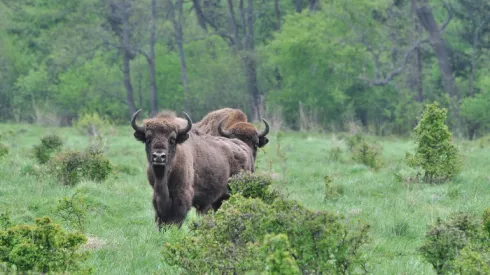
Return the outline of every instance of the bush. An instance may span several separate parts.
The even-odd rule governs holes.
[[[287,235],[283,234],[274,235],[270,234],[266,234],[264,241],[264,244],[262,248],[262,252],[266,259],[266,265],[265,269],[267,274],[279,274],[288,275],[301,274],[296,262],[292,255],[292,250],[289,243]]]
[[[231,177],[229,181],[229,185],[231,189],[233,194],[239,193],[246,198],[259,198],[264,202],[270,204],[280,195],[275,191],[269,191],[269,187],[272,183],[270,178],[247,172],[242,172]]]
[[[414,134],[417,145],[414,155],[407,153],[406,160],[408,165],[412,167],[419,167],[423,170],[425,182],[430,183],[452,179],[456,175],[458,174],[461,168],[460,157],[457,148],[451,143],[452,137],[445,122],[447,113],[445,108],[439,108],[438,102],[426,106],[418,124],[414,130]]]
[[[108,132],[112,126],[109,120],[107,120],[101,117],[96,113],[90,114],[86,113],[79,118],[73,125],[83,134],[91,136],[100,136]]]
[[[83,233],[85,225],[87,214],[87,207],[85,203],[85,199],[77,190],[70,198],[66,197],[63,198],[58,201],[58,205],[56,209],[56,214],[64,220],[68,227],[72,227],[79,231]]]
[[[41,143],[37,145],[34,146],[34,153],[36,160],[37,158],[38,163],[43,164],[47,163],[50,159],[53,153],[58,152],[60,151],[63,145],[63,141],[60,137],[55,134],[50,134],[41,138]]]
[[[3,144],[0,143],[0,157],[6,156],[9,152],[9,150],[7,146]]]
[[[336,146],[332,147],[331,147],[328,152],[328,159],[333,162],[337,162],[342,160],[342,150],[340,147]]]
[[[380,148],[372,144],[367,143],[366,141],[363,141],[353,149],[353,159],[357,162],[363,164],[372,168],[376,170],[380,168],[381,164],[380,157]]]
[[[89,274],[92,270],[83,268],[82,263],[87,259],[87,254],[79,252],[79,247],[87,241],[86,237],[82,234],[65,232],[59,225],[54,223],[47,216],[36,220],[34,225],[12,225],[4,229],[0,230],[0,263],[7,272],[12,271],[18,271],[23,272],[30,271],[42,273],[55,272],[70,272],[70,274]]]
[[[343,188],[339,187],[341,186],[336,186],[332,185],[333,180],[330,176],[326,175],[324,177],[324,201],[328,200],[329,199],[335,200],[342,196],[344,192]]]
[[[109,176],[113,169],[109,160],[99,151],[86,150],[85,152],[71,151],[63,152],[54,157],[50,163],[50,169],[59,180],[65,185],[74,185],[83,179],[83,178],[99,182],[104,181]]]
[[[296,202],[276,198],[272,204],[267,204],[257,198],[245,198],[240,195],[234,195],[213,215],[205,216],[202,221],[194,226],[189,234],[185,236],[181,242],[167,243],[163,253],[169,264],[179,266],[190,274],[214,273],[227,274],[242,274],[248,272],[259,273],[264,270],[282,267],[287,268],[294,274],[296,269],[294,263],[289,255],[294,255],[297,266],[303,274],[338,274],[355,273],[362,270],[364,263],[360,249],[366,242],[368,226],[364,226],[359,230],[349,230],[338,216],[325,212],[316,212],[307,209]],[[277,242],[278,251],[268,257],[264,255],[263,251],[271,251],[272,241]],[[290,242],[289,250],[283,237],[272,240],[270,236],[266,239],[267,234],[279,235],[284,234]]]
[[[365,141],[365,139],[361,132],[357,132],[356,134],[348,136],[347,139],[347,143],[348,147],[351,152],[363,142]]]
[[[452,273],[463,274],[488,274],[486,273],[473,273],[475,266],[473,265],[486,259],[486,266],[490,265],[490,236],[481,225],[476,218],[464,213],[457,213],[449,218],[445,221],[439,219],[431,227],[427,233],[424,243],[420,249],[422,255],[434,268],[437,274],[448,274]]]

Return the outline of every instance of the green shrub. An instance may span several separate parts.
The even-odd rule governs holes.
[[[347,143],[348,147],[351,152],[356,148],[363,142],[365,142],[365,139],[361,132],[357,132],[357,133],[353,135],[347,136]]]
[[[341,274],[361,272],[364,262],[360,248],[366,243],[368,227],[364,226],[359,230],[349,230],[340,217],[326,212],[316,212],[307,209],[296,202],[276,198],[272,204],[267,204],[256,198],[245,198],[239,195],[233,195],[215,214],[205,216],[199,224],[195,224],[190,233],[183,238],[182,242],[167,243],[163,252],[166,260],[169,264],[179,266],[190,274],[205,273],[228,274],[259,273],[270,268],[280,265],[289,267],[293,272],[295,267],[288,256],[292,252],[302,274]],[[262,252],[268,250],[272,244],[265,241],[267,234],[277,235],[282,234],[286,235],[290,243],[291,249],[287,249],[283,240],[275,240],[282,243],[282,251],[268,259]]]
[[[381,165],[380,156],[380,148],[372,144],[367,143],[366,141],[362,141],[361,143],[356,146],[353,150],[353,159],[357,162],[365,165],[370,167],[374,169],[379,169]]]
[[[96,113],[90,114],[86,113],[79,118],[73,125],[83,134],[91,136],[100,136],[106,134],[112,127],[110,121],[105,119],[101,117]]]
[[[330,176],[326,175],[324,177],[324,201],[331,199],[335,200],[339,198],[339,197],[343,195],[344,191],[341,187],[332,185],[333,180]]]
[[[292,250],[289,243],[287,235],[283,234],[273,235],[268,233],[265,237],[263,246],[262,247],[262,252],[266,259],[265,274],[278,275],[288,275],[301,274],[296,262],[292,255]]]
[[[85,198],[77,191],[70,197],[64,197],[58,201],[58,205],[56,209],[56,214],[66,223],[69,228],[71,227],[83,233],[86,221],[87,213],[87,206],[85,202]]]
[[[99,151],[86,150],[85,152],[71,151],[62,152],[53,158],[50,163],[50,171],[65,185],[74,185],[83,179],[93,180],[99,182],[104,181],[111,173],[113,169],[109,160]]]
[[[449,180],[459,173],[461,166],[459,153],[456,147],[451,143],[452,137],[445,122],[447,113],[445,108],[439,108],[438,102],[426,106],[418,124],[414,130],[414,135],[416,143],[415,155],[407,153],[406,160],[408,165],[412,167],[419,167],[423,170],[425,182],[430,183]]]
[[[40,164],[44,164],[48,162],[51,158],[52,154],[60,151],[63,145],[63,141],[58,135],[54,134],[50,134],[41,138],[41,143],[37,145],[34,146],[34,155],[37,160]]]
[[[0,157],[2,157],[8,155],[9,151],[8,147],[5,145],[0,143]]]
[[[459,256],[459,252],[465,247],[470,240],[476,238],[480,227],[478,221],[473,217],[464,213],[457,213],[445,221],[438,219],[434,225],[432,225],[426,235],[424,243],[420,249],[422,255],[434,268],[437,274],[447,274],[455,271],[454,261]]]
[[[328,152],[328,159],[333,162],[337,162],[342,160],[342,150],[340,147],[336,146],[332,147],[331,147]]]
[[[271,179],[267,177],[261,176],[247,172],[242,172],[231,177],[229,181],[229,185],[232,191],[232,194],[239,194],[246,198],[256,198],[260,199],[264,202],[270,204],[280,195],[275,191],[270,191],[269,188],[272,183]]]
[[[65,232],[59,225],[54,223],[47,216],[36,220],[34,225],[13,225],[7,228],[0,230],[0,261],[7,272],[16,270],[20,272],[32,271],[42,273],[55,272],[75,274],[87,274],[91,273],[91,269],[87,269],[82,266],[88,254],[79,252],[79,247],[87,241],[86,237],[82,234]]]

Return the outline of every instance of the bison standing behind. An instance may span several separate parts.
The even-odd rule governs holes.
[[[241,141],[205,135],[192,127],[192,121],[186,113],[186,123],[172,112],[159,113],[156,117],[144,120],[143,126],[136,125],[136,119],[141,109],[132,116],[131,125],[135,131],[134,135],[136,139],[144,143],[148,162],[148,179],[153,188],[153,203],[155,210],[155,220],[161,230],[162,224],[174,223],[181,225],[191,207],[195,206],[199,213],[205,213],[212,207],[216,209],[221,204],[221,200],[227,197],[227,188],[228,178],[242,170],[251,171],[253,164],[252,152],[248,146]]]
[[[245,113],[239,109],[224,108],[209,113],[199,122],[194,125],[204,133],[215,136],[223,136],[231,139],[236,138],[246,143],[253,151],[254,161],[256,157],[257,148],[265,146],[269,141],[266,136],[269,131],[269,123],[264,119],[261,120],[265,123],[265,128],[262,132],[258,132],[255,126],[249,122]]]

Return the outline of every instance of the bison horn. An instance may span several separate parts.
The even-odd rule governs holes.
[[[218,131],[221,136],[229,138],[231,136],[231,132],[227,130],[224,130],[222,127],[222,125],[226,118],[225,118],[221,120],[218,126]]]
[[[191,130],[192,126],[192,121],[188,114],[185,112],[183,112],[185,117],[186,117],[187,123],[187,124],[186,128],[182,129],[179,131],[179,135],[185,134],[189,132]]]
[[[265,125],[265,129],[260,133],[259,132],[259,137],[263,137],[267,135],[269,132],[270,128],[268,122],[266,120],[262,118],[262,122],[263,121]]]
[[[140,109],[134,113],[131,120],[131,125],[132,127],[136,132],[143,133],[145,132],[145,128],[136,124],[136,120],[138,116],[141,111],[141,109]]]

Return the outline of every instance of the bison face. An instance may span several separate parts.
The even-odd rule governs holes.
[[[258,148],[261,148],[267,144],[269,140],[266,136],[269,131],[269,126],[268,122],[264,119],[262,119],[265,125],[265,129],[259,133],[255,127],[255,126],[250,123],[246,122],[241,122],[233,124],[230,129],[226,130],[222,128],[222,124],[225,119],[223,119],[218,126],[218,131],[220,135],[229,138],[236,138],[241,140],[247,144],[253,151],[253,156],[255,160],[256,154]]]
[[[140,110],[133,115],[132,124],[135,131],[134,135],[136,139],[144,143],[148,162],[153,171],[156,178],[164,178],[172,164],[176,154],[177,144],[181,144],[187,140],[189,136],[188,133],[192,126],[192,122],[188,115],[184,113],[187,120],[187,125],[184,129],[180,129],[176,122],[175,118],[158,117],[146,120],[143,127],[136,125],[136,118],[140,111]]]

